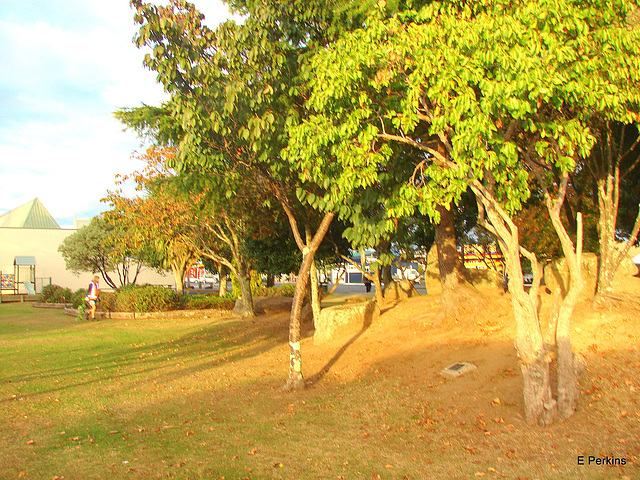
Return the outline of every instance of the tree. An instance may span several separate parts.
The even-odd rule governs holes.
[[[237,179],[238,191],[233,195],[211,186],[206,170],[196,173],[191,173],[180,178],[182,191],[199,192],[200,201],[197,205],[197,213],[188,224],[193,239],[201,250],[202,255],[225,267],[238,280],[241,292],[240,302],[236,311],[243,317],[255,316],[251,286],[252,272],[256,265],[255,255],[247,248],[248,242],[259,235],[267,235],[272,232],[277,218],[270,201],[270,192],[258,175],[247,175]]]
[[[309,198],[318,190],[333,183],[324,181],[314,185],[293,173],[280,157],[280,152],[287,142],[286,128],[303,114],[299,69],[310,50],[317,44],[327,41],[328,30],[323,27],[333,22],[330,8],[326,8],[324,2],[309,2],[304,5],[294,2],[281,10],[279,2],[234,2],[248,16],[241,26],[229,21],[213,31],[202,24],[202,16],[191,3],[180,0],[172,0],[167,7],[148,4],[138,0],[130,3],[136,8],[135,20],[140,26],[137,44],[151,46],[154,51],[145,58],[146,66],[158,73],[158,80],[172,96],[167,105],[173,118],[180,127],[179,154],[173,165],[181,172],[204,168],[209,174],[213,188],[227,192],[231,198],[240,191],[241,179],[258,170],[261,180],[268,181],[273,193],[286,215],[296,244],[302,255],[290,318],[290,361],[289,376],[285,389],[303,388],[300,346],[300,312],[315,254],[336,213],[330,208],[324,209],[321,218],[315,221],[312,215],[299,215],[301,205],[296,194]],[[295,18],[300,8],[304,13],[299,21]],[[334,170],[338,176],[342,170]]]
[[[582,286],[580,269],[581,241],[580,218],[574,243],[559,219],[569,180],[578,159],[588,155],[595,141],[588,128],[588,120],[596,116],[630,122],[637,118],[638,92],[637,49],[638,33],[620,27],[629,4],[593,2],[593,7],[585,9],[583,3],[567,1],[507,2],[495,1],[464,8],[450,2],[434,3],[413,15],[387,20],[372,15],[365,28],[348,35],[314,58],[314,91],[308,105],[318,112],[293,132],[298,154],[306,156],[299,163],[301,168],[321,150],[334,151],[333,163],[355,167],[373,183],[382,166],[394,161],[389,142],[411,146],[417,151],[414,174],[404,182],[400,195],[389,201],[389,212],[411,212],[416,204],[422,212],[438,220],[438,209],[457,201],[468,187],[474,192],[478,204],[479,223],[496,237],[505,256],[517,328],[516,346],[524,379],[525,412],[528,423],[552,423],[558,411],[565,418],[573,413],[578,392],[575,366],[569,338],[569,321]],[[548,361],[537,306],[540,273],[536,256],[522,247],[513,217],[530,195],[530,179],[536,178],[546,207],[570,267],[570,287],[561,305],[556,332],[558,355],[558,404],[552,396]],[[524,289],[520,254],[527,256],[534,269],[534,283],[528,293]],[[386,99],[383,103],[374,103],[372,97]],[[326,166],[315,160],[318,170]]]
[[[638,126],[597,119],[591,124],[597,140],[596,145],[585,163],[594,181],[598,210],[599,256],[597,286],[596,291],[596,301],[600,301],[613,293],[613,282],[615,275],[623,259],[627,258],[629,250],[637,241],[640,230],[640,205],[637,197],[628,206],[635,210],[635,220],[627,207],[625,213],[632,218],[626,224],[626,234],[621,235],[619,216],[621,204],[621,186],[626,179],[637,174],[637,167],[640,162],[640,138]],[[625,241],[624,246],[618,249],[618,242],[622,237]]]
[[[151,147],[138,158],[148,163],[142,171],[117,177],[120,185],[130,179],[135,181],[137,191],[143,191],[144,195],[129,199],[122,190],[110,191],[104,201],[110,203],[112,210],[105,213],[105,218],[119,233],[122,242],[130,248],[136,249],[145,248],[153,250],[155,259],[159,267],[169,269],[173,272],[177,292],[182,294],[184,290],[184,280],[188,266],[198,258],[200,252],[196,245],[190,240],[187,225],[193,220],[193,200],[184,196],[165,182],[173,175],[166,167],[168,159],[175,155],[175,150]]]
[[[114,289],[130,283],[135,283],[148,253],[142,250],[133,251],[122,247],[119,236],[112,226],[101,217],[95,217],[88,225],[81,228],[64,240],[58,249],[65,261],[66,268],[77,274],[83,272],[100,273],[107,285]],[[117,276],[117,281],[112,278],[114,272]]]

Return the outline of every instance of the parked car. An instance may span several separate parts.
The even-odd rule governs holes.
[[[421,276],[417,270],[412,268],[411,268],[404,270],[403,275],[401,275],[399,271],[394,277],[394,279],[398,281],[402,279],[403,278],[411,281],[415,283],[420,283]]]

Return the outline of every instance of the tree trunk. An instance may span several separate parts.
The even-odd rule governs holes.
[[[435,240],[437,248],[440,279],[442,289],[440,307],[433,322],[433,326],[440,326],[444,320],[454,317],[458,314],[460,303],[476,295],[467,283],[457,248],[457,241],[455,232],[453,211],[438,205],[437,209],[440,214],[440,221],[435,228]],[[467,287],[462,290],[462,286]]]
[[[310,297],[313,316],[313,324],[315,326],[320,317],[321,307],[321,301],[319,293],[318,272],[315,261],[315,258],[311,263],[309,272],[310,282]],[[312,241],[311,232],[306,228],[306,244],[309,245]]]
[[[512,299],[512,304],[516,326],[516,348],[523,377],[523,393],[525,413],[525,419],[528,424],[548,425],[554,422],[557,414],[557,404],[552,395],[549,364],[551,360],[545,347],[537,305],[537,293],[533,296],[526,292],[524,286],[524,277],[521,266],[519,240],[516,226],[509,234],[500,239],[503,252],[506,262],[506,271],[509,279],[508,286]]]
[[[540,275],[535,256],[531,253],[529,257],[535,265],[534,272],[534,284],[527,294],[525,290],[520,257],[521,251],[517,227],[506,212],[502,209],[492,193],[479,182],[475,181],[470,185],[477,198],[479,211],[479,223],[493,233],[499,243],[505,259],[506,272],[509,279],[508,286],[512,301],[512,305],[516,327],[516,340],[515,344],[523,377],[523,393],[525,420],[529,424],[547,425],[553,423],[557,413],[557,405],[552,395],[549,364],[550,360],[545,348],[537,306]]]
[[[379,273],[380,278],[381,282],[384,287],[388,286],[393,280],[392,275],[391,265],[384,265]],[[378,244],[377,251],[380,253],[391,253],[391,245],[389,241],[382,241]]]
[[[382,309],[384,305],[384,301],[383,290],[381,279],[380,270],[378,267],[373,273],[373,280],[375,291],[376,302],[379,309]]]
[[[185,268],[182,264],[178,264],[172,263],[171,267],[175,282],[176,286],[176,292],[181,295],[185,294],[184,293],[184,280],[186,272],[185,273]]]
[[[219,295],[220,297],[224,297],[227,293],[227,279],[226,281],[227,273],[227,269],[225,265],[221,264],[220,263],[219,270]]]
[[[523,392],[526,422],[532,424],[547,425],[554,422],[557,412],[557,405],[552,394],[550,376],[550,358],[547,353],[541,329],[537,306],[537,298],[533,298],[524,291],[524,279],[521,268],[518,237],[508,239],[510,246],[504,250],[509,281],[509,291],[512,297],[512,303],[517,330],[516,337],[516,347],[523,376]]]
[[[594,301],[598,303],[603,301],[607,296],[613,294],[615,275],[622,261],[626,257],[631,246],[637,241],[640,228],[640,210],[638,213],[630,236],[621,250],[618,247],[615,236],[619,201],[618,179],[611,175],[604,179],[599,179],[597,183],[599,217],[598,222],[599,246],[598,276]]]
[[[241,296],[237,301],[233,313],[243,318],[254,317],[255,315],[253,300],[251,288],[251,277],[250,270],[246,269],[238,269],[236,277],[240,286],[241,292]]]
[[[319,319],[321,311],[321,298],[319,290],[318,273],[315,261],[313,261],[311,265],[309,274],[310,278],[311,302],[312,309],[313,315],[313,320],[314,326]]]
[[[616,203],[614,197],[614,180],[612,176],[609,176],[605,179],[598,179],[597,184],[599,219],[598,217],[599,250],[598,273],[596,288],[596,302],[601,301],[604,297],[613,293],[613,280],[618,266],[616,263],[615,258],[617,251],[615,239],[616,215]]]
[[[301,313],[310,271],[314,260],[315,254],[328,230],[335,213],[326,213],[311,241],[305,246],[298,231],[297,225],[291,211],[285,208],[297,243],[301,248],[303,256],[292,303],[289,326],[289,375],[286,383],[283,387],[283,391],[289,391],[301,389],[305,387],[302,369],[302,361],[300,344],[301,338]]]
[[[300,344],[301,338],[301,313],[311,266],[313,262],[313,254],[307,251],[303,256],[294,294],[292,304],[289,329],[289,357],[290,361],[289,370],[289,376],[283,390],[288,391],[302,389],[305,387],[302,369],[302,361]]]
[[[570,327],[572,315],[584,285],[581,272],[582,250],[582,213],[577,213],[577,239],[575,247],[560,220],[559,209],[553,210],[549,209],[551,219],[561,241],[569,271],[568,290],[560,306],[557,319],[556,341],[557,353],[558,407],[561,418],[569,418],[575,411],[579,393],[575,360],[570,341]]]

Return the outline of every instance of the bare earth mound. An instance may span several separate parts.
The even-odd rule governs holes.
[[[328,344],[314,345],[309,331],[302,345],[303,364],[309,388],[298,395],[274,393],[274,400],[294,402],[311,399],[337,391],[347,395],[352,382],[371,382],[377,390],[372,399],[354,399],[354,411],[358,411],[360,401],[370,401],[384,411],[384,398],[391,393],[402,396],[402,404],[412,411],[414,423],[405,427],[412,442],[402,455],[406,461],[421,459],[429,463],[427,456],[436,453],[446,454],[464,463],[478,463],[476,477],[499,478],[640,478],[640,411],[638,398],[640,363],[640,305],[632,302],[597,310],[588,301],[579,305],[573,317],[572,336],[574,350],[586,358],[589,366],[579,381],[582,392],[577,413],[568,421],[547,428],[531,427],[524,423],[521,375],[513,343],[515,335],[509,294],[496,294],[487,307],[457,321],[456,325],[434,329],[430,324],[439,307],[439,299],[429,296],[406,299],[389,308],[366,329],[351,337],[337,339]],[[287,349],[285,345],[254,359],[256,375],[286,378]],[[478,368],[458,378],[443,377],[440,370],[456,362],[470,362]],[[365,422],[361,436],[364,440],[374,434],[383,434],[387,426],[383,415],[376,421]],[[288,313],[258,318],[263,326],[279,330],[287,327]],[[586,463],[590,457],[617,459],[617,466],[579,465],[581,455]],[[450,469],[439,467],[426,478],[457,478],[454,464]],[[249,365],[242,363],[235,366],[244,369]],[[551,300],[549,295],[543,298],[543,304]],[[510,476],[521,471],[523,476]]]

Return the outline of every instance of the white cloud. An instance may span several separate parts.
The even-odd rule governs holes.
[[[140,140],[131,132],[123,132],[123,127],[112,115],[117,108],[138,106],[142,103],[159,104],[164,97],[162,89],[155,81],[155,74],[142,67],[144,52],[137,49],[131,41],[137,29],[127,0],[59,0],[55,3],[32,0],[1,0],[0,5],[0,63],[2,70],[0,77],[0,175],[3,185],[3,192],[0,198],[0,214],[38,196],[55,218],[69,225],[73,216],[92,216],[107,207],[99,202],[114,185],[114,174],[127,173],[140,167],[139,163],[131,159],[132,152],[140,147]],[[221,1],[201,1],[208,24],[213,27],[229,15]]]

